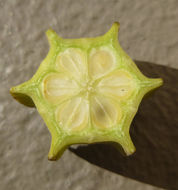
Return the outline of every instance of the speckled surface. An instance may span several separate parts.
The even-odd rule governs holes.
[[[17,190],[22,189],[30,190],[39,189],[49,190],[48,189],[94,190],[92,189],[112,190],[119,189],[128,190],[132,189],[137,190],[156,190],[157,188],[117,175],[105,170],[92,165],[81,159],[67,150],[58,162],[51,162],[46,159],[50,144],[50,135],[42,120],[35,109],[27,108],[13,100],[9,94],[9,88],[27,80],[34,74],[40,63],[44,58],[48,51],[48,44],[45,36],[45,32],[48,28],[52,28],[63,37],[68,38],[88,37],[100,35],[107,31],[114,21],[119,21],[121,25],[119,40],[122,46],[133,59],[141,60],[169,66],[178,69],[178,0],[145,1],[139,0],[126,0],[122,1],[118,0],[90,0],[86,1],[78,0],[53,0],[49,1],[37,0],[25,1],[17,0],[0,0],[0,87],[1,85],[0,101],[0,190],[11,189]]]

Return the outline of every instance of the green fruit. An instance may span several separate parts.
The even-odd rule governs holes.
[[[141,73],[135,64],[122,49],[118,42],[118,35],[119,23],[114,23],[110,30],[102,36],[94,38],[68,39],[63,39],[57,35],[54,31],[50,30],[46,32],[50,45],[50,49],[48,54],[41,64],[35,75],[28,81],[20,85],[11,88],[10,91],[13,97],[23,104],[31,107],[35,106],[44,120],[51,134],[52,138],[51,147],[48,156],[49,160],[55,160],[59,158],[67,147],[73,144],[85,143],[108,142],[115,142],[121,145],[127,155],[131,154],[136,150],[130,138],[129,132],[130,124],[138,109],[138,107],[144,95],[150,91],[162,85],[162,79],[154,79],[148,78]]]

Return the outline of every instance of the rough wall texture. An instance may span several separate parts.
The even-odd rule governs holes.
[[[172,0],[147,1],[139,0],[90,0],[86,1],[78,0],[54,0],[48,1],[38,0],[0,0],[0,84],[1,88],[0,92],[0,190],[13,189],[15,190],[24,189],[28,190],[41,189],[86,190],[100,189],[104,190],[129,189],[133,189],[137,190],[142,189],[152,190],[159,189],[109,172],[92,165],[79,158],[67,150],[59,162],[49,162],[47,158],[50,142],[50,135],[42,120],[35,109],[29,109],[19,104],[12,99],[9,94],[9,88],[30,78],[36,70],[48,51],[48,44],[44,33],[48,28],[52,28],[64,38],[90,37],[102,34],[107,31],[114,21],[119,21],[121,24],[119,39],[123,47],[133,59],[152,62],[173,67],[178,69],[178,19],[178,0]]]

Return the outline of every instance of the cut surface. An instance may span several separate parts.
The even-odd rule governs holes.
[[[50,47],[49,53],[35,74],[30,80],[11,88],[10,92],[15,99],[24,104],[31,107],[35,106],[45,122],[51,134],[51,147],[48,156],[49,160],[55,160],[59,158],[67,147],[73,144],[83,143],[110,142],[115,142],[121,145],[127,155],[132,154],[135,150],[129,134],[130,125],[138,109],[140,103],[144,95],[156,88],[162,85],[162,79],[152,79],[145,76],[141,73],[134,63],[122,49],[118,42],[118,37],[119,23],[114,23],[110,30],[103,35],[95,38],[67,39],[60,38],[53,30],[47,30],[47,36],[49,41]]]
[[[114,97],[119,100],[129,97],[133,90],[134,86],[134,82],[131,75],[122,69],[116,69],[116,63],[114,62],[113,53],[109,48],[95,49],[90,52],[86,60],[87,52],[75,48],[68,49],[57,56],[56,65],[59,74],[55,73],[51,74],[44,79],[43,84],[44,88],[43,93],[47,100],[55,104],[59,104],[56,110],[56,119],[63,130],[71,131],[82,130],[91,125],[91,122],[94,127],[101,129],[110,128],[114,127],[119,121],[122,115],[122,109],[118,102],[114,101]]]

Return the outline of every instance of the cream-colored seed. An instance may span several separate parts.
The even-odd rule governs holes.
[[[115,63],[114,62],[112,54],[108,51],[104,50],[97,50],[90,56],[89,61],[89,72],[91,77],[93,78],[97,78],[104,75],[113,69]]]

